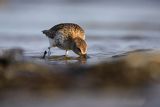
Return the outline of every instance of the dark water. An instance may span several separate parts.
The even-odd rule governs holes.
[[[69,60],[63,59],[64,51],[57,48],[52,49],[52,56],[47,61],[40,58],[49,45],[48,40],[41,32],[43,30],[49,28],[58,23],[67,22],[77,23],[85,29],[88,46],[88,52],[89,58],[83,63],[90,64],[94,64],[98,63],[102,61],[110,61],[113,56],[136,50],[160,50],[160,20],[159,4],[153,3],[138,2],[126,4],[127,3],[118,3],[114,2],[110,4],[104,3],[77,3],[73,4],[60,2],[56,4],[52,2],[42,3],[35,2],[34,4],[30,3],[16,3],[2,3],[0,9],[0,50],[3,50],[11,48],[21,48],[25,50],[25,56],[33,58],[35,62],[39,62],[56,65],[70,63],[75,63],[79,62],[76,55],[72,52],[69,53]],[[100,106],[105,107],[158,107],[160,94],[159,89],[159,84],[157,83],[152,86],[137,90],[136,89],[122,90],[109,90],[104,93],[102,92],[69,92],[65,93],[61,92],[57,92],[57,93],[50,91],[46,93],[36,93],[20,90],[22,91],[8,91],[0,94],[0,104],[1,107],[15,107],[19,106],[28,107],[63,107],[61,106],[70,107],[79,106],[96,107]]]

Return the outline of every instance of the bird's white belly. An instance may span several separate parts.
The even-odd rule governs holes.
[[[50,47],[55,47],[56,45],[55,40],[50,38],[47,39],[49,39],[49,43]]]

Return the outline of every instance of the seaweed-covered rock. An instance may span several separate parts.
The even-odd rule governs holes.
[[[159,52],[133,52],[117,58],[113,58],[113,60],[109,62],[104,62],[94,65],[83,65],[73,64],[65,66],[61,65],[45,65],[26,60],[23,58],[23,54],[21,51],[13,50],[4,51],[4,52],[2,56],[0,56],[0,89],[8,88],[12,88],[45,89],[60,89],[64,90],[69,89],[105,89],[109,87],[140,87],[150,83],[152,81],[158,81],[160,76],[160,56]],[[35,59],[30,59],[33,60]]]

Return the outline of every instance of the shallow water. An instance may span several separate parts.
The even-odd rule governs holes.
[[[52,65],[57,65],[73,63],[94,64],[104,61],[113,61],[112,57],[122,55],[125,53],[130,52],[137,50],[139,51],[152,50],[160,50],[160,14],[159,10],[160,8],[158,3],[152,3],[145,4],[144,2],[132,4],[132,3],[127,4],[123,3],[118,4],[114,2],[110,4],[104,3],[84,3],[66,4],[62,2],[56,4],[56,3],[21,3],[14,2],[14,3],[3,4],[0,8],[0,50],[4,50],[10,48],[22,48],[25,52],[25,56],[30,59],[30,58],[35,62],[47,64]],[[44,93],[29,92],[24,90],[11,90],[1,91],[0,95],[0,99],[1,107],[15,107],[19,106],[28,107],[48,107],[52,106],[59,107],[66,106],[64,107],[81,106],[96,107],[100,106],[105,107],[153,107],[159,106],[159,99],[160,95],[158,83],[155,83],[142,88],[140,86],[139,89],[125,89],[127,90],[119,89],[107,90],[103,93],[104,92],[90,92],[86,94],[86,92],[69,92],[71,91],[55,93],[50,90]],[[49,44],[47,38],[43,35],[41,31],[49,28],[56,24],[63,22],[68,22],[77,23],[85,29],[88,46],[88,54],[89,58],[86,60],[81,60],[72,52],[69,53],[69,57],[67,59],[63,56],[65,52],[57,48],[52,48],[52,56],[46,59],[47,60],[41,59],[43,53],[47,48]]]
[[[0,12],[0,24],[0,48],[2,49],[19,47],[25,50],[26,56],[31,56],[35,57],[38,56],[42,56],[44,51],[46,50],[49,44],[47,38],[43,35],[41,31],[49,28],[58,23],[64,22],[68,22],[77,23],[85,29],[88,46],[88,54],[90,57],[87,61],[88,64],[95,63],[103,60],[109,57],[119,54],[139,49],[159,49],[160,47],[159,43],[160,43],[159,35],[160,33],[160,23],[159,19],[160,17],[158,3],[157,5],[149,4],[151,5],[144,4],[132,6],[131,4],[114,4],[110,5],[106,3],[96,5],[95,3],[87,4],[65,4],[57,3],[59,4],[45,3],[32,3],[34,4],[26,3],[10,3],[5,6],[1,7]],[[52,55],[64,55],[64,51],[57,49],[52,49]],[[75,58],[77,56],[72,52],[68,55]],[[52,59],[55,63],[64,62],[55,60],[55,62],[53,57]]]

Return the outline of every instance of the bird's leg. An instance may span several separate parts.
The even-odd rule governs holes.
[[[51,54],[51,50],[50,52],[51,47],[48,47],[48,56],[52,55]]]
[[[43,57],[42,58],[44,59],[47,53],[47,51],[45,51]]]
[[[65,55],[66,57],[68,54],[68,50],[66,50]]]
[[[52,47],[48,47],[48,52],[47,51],[44,51],[44,54],[42,58],[45,58],[46,54],[47,54],[47,52],[49,57],[51,54],[50,48]]]

